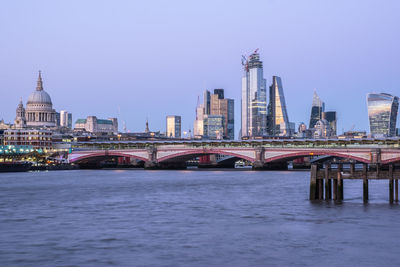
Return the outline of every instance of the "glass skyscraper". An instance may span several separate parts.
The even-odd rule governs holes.
[[[369,115],[370,133],[374,136],[396,136],[396,123],[397,115],[398,111],[399,101],[398,97],[383,93],[369,93],[367,95],[368,117]]]
[[[276,136],[280,135],[285,136],[289,136],[291,133],[289,121],[286,106],[283,90],[281,78],[277,76],[273,76],[273,82],[269,89],[269,96],[270,96],[269,100],[268,109],[267,124],[268,134],[271,136]]]
[[[310,129],[314,128],[315,124],[320,120],[322,119],[322,114],[325,110],[325,104],[319,97],[315,91],[314,90],[311,113],[309,127]]]
[[[245,59],[242,63],[244,67],[244,75],[242,78],[242,89],[241,112],[241,137],[247,136],[250,137],[263,136],[267,134],[266,116],[267,114],[266,89],[266,80],[263,76],[263,68],[262,61],[260,61],[260,57],[256,50],[255,52],[250,55],[248,59]]]

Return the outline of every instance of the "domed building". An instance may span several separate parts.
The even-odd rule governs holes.
[[[29,127],[56,127],[56,113],[52,106],[52,102],[50,97],[48,93],[43,90],[43,84],[41,74],[40,70],[36,89],[28,98],[28,99],[25,111],[26,125]]]

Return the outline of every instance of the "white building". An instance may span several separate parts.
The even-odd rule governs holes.
[[[95,116],[89,116],[85,119],[78,119],[75,123],[74,131],[83,131],[93,133],[98,133],[117,134],[118,132],[118,123],[117,118],[101,119],[97,119],[97,117]]]

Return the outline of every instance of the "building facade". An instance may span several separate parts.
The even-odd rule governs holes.
[[[337,121],[336,112],[334,111],[327,111],[322,113],[322,119],[326,120],[329,124],[332,131],[332,135],[335,136],[337,136]]]
[[[39,73],[36,89],[28,98],[28,99],[25,111],[26,125],[29,127],[41,128],[48,127],[56,127],[56,113],[53,108],[51,99],[48,93],[44,91],[43,87],[43,83],[40,70]]]
[[[166,117],[166,136],[170,138],[181,138],[181,116],[171,115],[170,115]]]
[[[224,139],[234,139],[234,100],[230,99],[224,98],[224,89],[215,89],[212,95],[209,90],[205,90],[204,95],[204,103],[202,104],[198,103],[196,109],[196,118],[194,122],[194,134],[195,138],[215,138],[214,133],[210,136],[208,133],[216,130],[210,130],[210,127],[218,128],[218,136]],[[223,122],[222,128],[223,126],[222,132],[216,125],[221,122]],[[224,118],[221,120],[216,118],[220,117],[212,117],[215,116],[221,116]]]
[[[117,118],[101,119],[97,119],[97,117],[95,116],[89,116],[85,119],[78,119],[75,123],[74,131],[83,131],[91,133],[95,133],[102,134],[100,133],[111,134],[117,134],[118,132],[118,123]]]
[[[315,91],[314,92],[312,104],[310,119],[309,128],[312,129],[318,121],[322,119],[322,114],[325,110],[325,104],[319,97]]]
[[[202,104],[198,103],[196,109],[196,118],[194,122],[194,137],[198,139],[202,138],[204,134],[204,104]]]
[[[329,122],[325,119],[322,119],[318,121],[317,122],[314,126],[314,128],[313,137],[317,139],[326,138],[333,136],[333,131]]]
[[[291,129],[291,125],[289,121],[283,89],[281,78],[277,76],[273,76],[273,80],[272,84],[269,89],[269,101],[268,108],[267,123],[268,135],[273,136],[290,136],[293,134],[294,130]]]
[[[373,136],[378,137],[390,137],[396,135],[396,126],[397,118],[399,103],[399,97],[384,93],[368,93],[367,96],[367,102],[369,121],[370,128],[370,132]]]
[[[260,60],[260,56],[256,49],[256,51],[250,55],[248,59],[246,58],[241,62],[244,67],[244,74],[242,78],[241,116],[241,137],[254,137],[267,135],[267,125],[266,121],[267,113],[266,84],[266,80],[263,76],[263,64]]]
[[[63,127],[71,129],[72,127],[72,114],[68,112],[65,110],[61,110],[60,113],[60,126]]]
[[[225,119],[223,115],[204,115],[204,121],[203,119],[204,128],[204,132],[203,136],[208,139],[223,139],[223,135],[225,122]]]
[[[52,133],[50,130],[38,129],[8,129],[4,131],[4,145],[23,146],[31,146],[35,149],[49,150],[53,147],[52,138]]]

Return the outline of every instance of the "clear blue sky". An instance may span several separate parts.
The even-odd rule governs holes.
[[[20,96],[24,101],[35,88],[38,69],[42,70],[45,89],[51,96],[56,110],[65,109],[72,112],[75,119],[89,115],[104,117],[118,116],[121,127],[124,120],[130,131],[143,131],[148,116],[151,130],[165,130],[165,115],[182,115],[184,130],[193,126],[197,97],[205,89],[224,88],[226,97],[235,98],[235,135],[240,129],[241,56],[259,48],[264,65],[264,74],[269,85],[273,74],[282,77],[290,121],[298,123],[309,120],[311,102],[314,88],[325,102],[327,110],[336,110],[338,114],[338,130],[348,130],[354,124],[356,129],[368,129],[366,94],[373,91],[400,95],[400,0],[377,1],[320,0],[202,1],[18,1],[2,1],[0,8],[0,79],[1,101],[0,117],[12,122]]]

